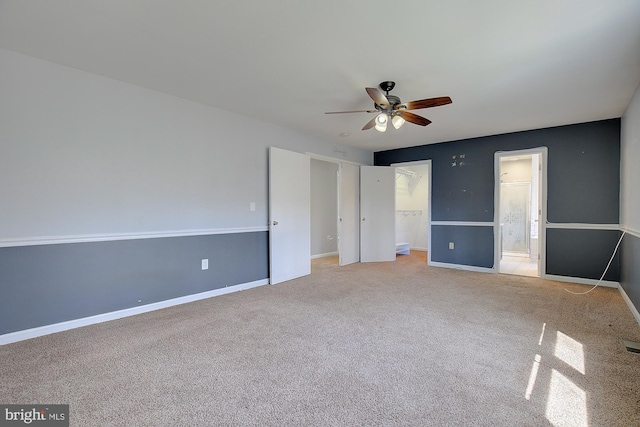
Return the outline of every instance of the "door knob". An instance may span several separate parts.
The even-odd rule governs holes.
[[[274,220],[272,224],[275,226],[279,225],[278,224],[278,221],[276,221]]]
[[[364,217],[363,216],[362,221],[365,221],[367,219]]]

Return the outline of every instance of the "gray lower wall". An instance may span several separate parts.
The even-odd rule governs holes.
[[[457,264],[487,268],[492,268],[494,263],[493,230],[493,226],[469,226],[447,225],[433,225],[431,231],[431,261],[453,264]],[[449,242],[454,242],[454,250],[449,249]]]
[[[240,284],[268,279],[268,232],[258,232],[81,243],[57,244],[0,248],[0,282],[3,286],[0,301],[0,335],[23,330],[120,310]],[[201,259],[209,259],[209,270],[201,270]]]
[[[621,233],[616,230],[553,229],[547,229],[546,236],[546,274],[582,278],[597,280],[601,277],[615,249]],[[620,251],[619,249],[603,279],[607,281],[618,282],[620,278]]]
[[[620,283],[625,292],[636,308],[640,308],[640,238],[633,235],[634,234],[626,233],[621,245],[621,251],[622,263]]]

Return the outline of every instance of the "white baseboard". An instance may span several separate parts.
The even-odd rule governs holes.
[[[122,318],[157,310],[226,294],[244,290],[268,284],[269,279],[264,279],[256,281],[245,283],[195,294],[149,304],[116,311],[58,323],[0,335],[0,345],[7,344],[63,331]]]
[[[430,261],[428,265],[431,266],[470,271],[489,273],[497,273],[496,269],[471,266],[436,262]],[[571,283],[581,284],[593,286],[597,284],[599,280],[554,275],[544,274],[541,278],[546,280],[550,280]],[[603,281],[598,286],[616,288],[621,289],[619,282]]]
[[[312,259],[316,259],[328,257],[334,256],[338,256],[339,254],[339,252],[335,251],[337,252],[333,252],[321,254],[312,255],[311,258]]]
[[[492,268],[479,267],[475,266],[462,265],[446,263],[429,261],[428,264],[430,266],[441,267],[460,270],[479,272],[488,273],[495,273],[495,270]]]
[[[632,313],[638,324],[640,324],[640,313],[628,296],[622,286],[619,286],[618,289],[626,303]]]
[[[582,284],[587,285],[594,286],[598,284],[598,280],[593,279],[579,278],[573,277],[545,274],[541,277],[546,280],[550,280],[571,283]],[[604,280],[598,285],[604,287],[619,288],[619,282],[605,281]]]

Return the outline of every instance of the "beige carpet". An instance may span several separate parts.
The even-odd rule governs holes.
[[[581,290],[585,287],[525,277],[467,272],[426,266],[424,253],[413,253],[392,263],[356,264],[338,268],[335,260],[315,260],[311,276],[272,286],[267,286],[0,347],[0,403],[70,403],[71,426],[96,426],[327,425],[338,426],[403,425],[418,426],[640,426],[640,355],[627,352],[620,339],[640,341],[640,328],[616,289],[600,288],[584,296],[569,295],[564,289]]]

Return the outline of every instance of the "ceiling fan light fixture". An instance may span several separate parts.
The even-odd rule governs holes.
[[[376,117],[375,124],[375,129],[380,132],[385,132],[387,127],[388,121],[388,117],[386,113],[381,113]]]
[[[394,115],[391,121],[392,121],[392,125],[393,125],[395,129],[399,129],[405,122],[405,119],[403,118],[399,115]]]

